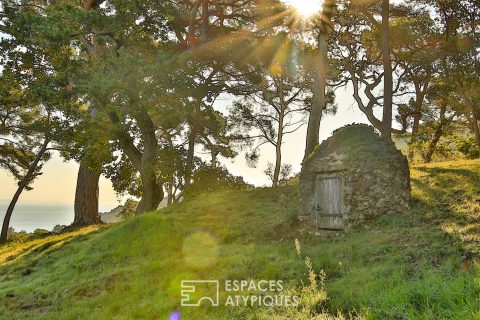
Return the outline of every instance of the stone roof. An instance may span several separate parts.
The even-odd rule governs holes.
[[[377,170],[379,165],[396,161],[403,160],[403,156],[392,141],[382,138],[375,130],[372,126],[361,124],[351,124],[336,130],[331,137],[326,140],[314,150],[304,162],[304,168],[310,166],[315,162],[324,157],[334,157],[329,162],[341,160],[345,165],[354,166],[366,166]],[[322,162],[326,162],[327,159],[322,159]]]

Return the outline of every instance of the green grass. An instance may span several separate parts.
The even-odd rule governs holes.
[[[320,306],[331,313],[362,314],[369,319],[480,319],[480,267],[475,261],[480,255],[480,160],[415,166],[412,171],[414,201],[412,211],[408,215],[385,216],[345,234],[333,233],[318,237],[311,236],[297,221],[297,195],[295,186],[247,191],[237,191],[205,195],[157,212],[144,215],[113,226],[89,228],[68,234],[0,247],[0,319],[166,319],[173,310],[182,309],[182,319],[256,319],[259,310],[236,308],[180,308],[180,279],[264,279],[283,280],[291,288],[300,288],[309,281],[304,262],[298,258],[294,243],[298,237],[304,255],[310,256],[316,270],[324,269],[327,275],[326,288],[329,299]]]

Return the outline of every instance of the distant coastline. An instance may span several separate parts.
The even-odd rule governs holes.
[[[43,229],[51,231],[56,225],[68,225],[72,223],[74,218],[73,203],[69,204],[65,203],[50,203],[46,202],[32,203],[33,202],[23,203],[17,203],[10,225],[12,227],[17,231],[23,231],[32,232],[36,229]],[[0,199],[0,223],[2,222],[7,208],[9,204],[10,200]],[[102,212],[109,211],[116,207],[119,204],[107,204],[105,205],[101,205],[99,209]]]

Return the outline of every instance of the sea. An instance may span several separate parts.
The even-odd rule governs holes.
[[[43,229],[51,231],[56,225],[68,225],[73,222],[74,216],[73,204],[49,203],[31,203],[25,204],[20,202],[16,206],[9,225],[17,231],[21,231],[32,232],[36,229]],[[4,216],[10,202],[4,200],[0,200],[0,227],[3,222]],[[114,208],[119,204],[110,204],[106,205],[100,205],[99,212],[108,212]]]

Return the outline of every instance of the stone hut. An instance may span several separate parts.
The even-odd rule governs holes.
[[[300,177],[300,200],[299,219],[308,222],[313,229],[341,230],[364,220],[373,218],[384,214],[403,213],[408,210],[411,196],[410,179],[410,173],[407,159],[395,146],[393,142],[380,137],[371,126],[354,124],[338,129],[330,138],[325,141],[311,154],[305,159]]]

